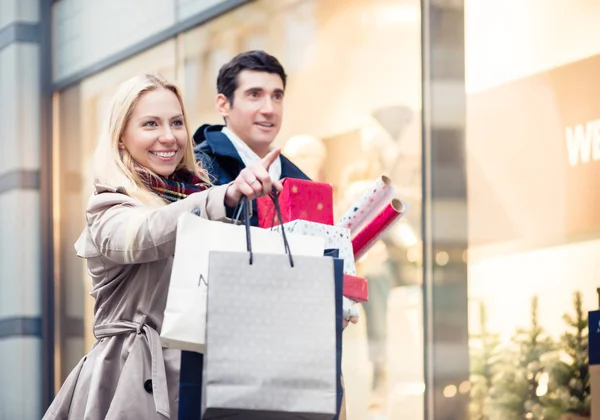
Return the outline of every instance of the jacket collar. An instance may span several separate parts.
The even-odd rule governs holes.
[[[198,128],[194,136],[197,144],[196,148],[206,153],[221,157],[228,157],[238,162],[244,168],[243,161],[229,138],[225,134],[221,132],[223,125],[213,125],[205,124]],[[281,179],[286,177],[310,180],[310,178],[288,159],[284,155],[280,155],[282,168],[281,173]]]
[[[299,169],[299,168],[283,155],[280,155],[281,161],[281,165],[282,169],[281,172],[281,178],[292,178],[306,180],[310,180],[310,178]]]
[[[200,144],[201,150],[206,150],[207,148],[215,155],[228,157],[236,160],[242,162],[242,160],[234,146],[227,136],[223,133],[221,131],[224,126],[220,125],[204,125],[199,128],[194,136],[196,138],[200,131],[203,135],[204,139]]]

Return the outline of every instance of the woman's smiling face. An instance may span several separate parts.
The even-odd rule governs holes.
[[[158,88],[142,94],[133,110],[121,139],[121,145],[138,164],[161,176],[168,177],[174,172],[182,160],[186,145],[189,140],[180,103],[177,97],[172,91],[162,88]]]

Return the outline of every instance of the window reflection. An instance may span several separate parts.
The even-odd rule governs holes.
[[[526,418],[560,419],[568,410],[579,418],[589,418],[588,390],[578,368],[587,365],[587,325],[584,321],[580,330],[585,351],[564,337],[578,331],[564,316],[575,319],[578,308],[587,317],[587,311],[599,308],[596,294],[599,242],[600,206],[597,193],[600,166],[591,156],[588,162],[574,163],[570,146],[592,144],[593,132],[586,139],[585,126],[599,118],[597,102],[597,73],[600,68],[600,41],[588,33],[598,32],[594,24],[600,16],[598,5],[579,0],[564,4],[556,3],[540,12],[536,1],[524,8],[516,4],[500,8],[493,1],[466,1],[467,128],[469,219],[469,297],[471,310],[469,321],[474,389],[472,408],[473,418],[500,418],[508,420]],[[511,23],[511,31],[500,34],[496,29]],[[565,38],[557,36],[560,30],[570,31],[572,36]]]

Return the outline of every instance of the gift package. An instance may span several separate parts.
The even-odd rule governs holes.
[[[384,234],[404,215],[409,207],[399,199],[395,197],[396,191],[387,175],[383,175],[376,179],[357,201],[347,211],[335,226],[345,227],[351,230],[354,255],[356,260],[360,259],[370,248]]]
[[[284,224],[291,221],[300,220],[310,221],[327,225],[333,225],[333,190],[331,185],[324,183],[308,181],[299,179],[287,178],[282,180],[283,189],[278,196],[283,220],[278,220],[272,200],[268,197],[262,197],[257,199],[257,207],[259,227],[268,229],[274,226]]]
[[[347,274],[344,274],[343,283],[344,296],[354,301],[359,302],[364,302],[368,301],[368,281],[364,278],[355,276]]]
[[[337,223],[333,223],[333,187],[325,183],[287,178],[282,180],[283,189],[278,195],[282,217],[282,221],[277,217],[273,202],[268,196],[257,199],[257,207],[259,227],[297,234],[322,237],[325,241],[325,249],[337,249],[336,257],[344,260],[344,296],[355,302],[363,302],[368,300],[368,280],[356,276],[355,262],[359,259],[406,213],[408,206],[396,196],[396,190],[387,176],[383,175],[376,179],[356,202],[351,206]]]
[[[352,243],[349,229],[315,222],[306,220],[296,220],[271,228],[279,232],[283,227],[286,233],[291,233],[324,238],[326,249],[337,249],[336,257],[344,260],[344,273],[354,275],[356,272]]]
[[[369,301],[368,280],[357,275],[356,263],[406,211],[408,207],[395,196],[395,190],[386,176],[380,176],[338,223],[334,223],[333,188],[328,184],[295,179],[283,179],[283,192],[257,199],[256,205],[259,227],[251,227],[251,202],[245,198],[240,205],[243,226],[202,219],[190,213],[179,218],[175,254],[161,336],[163,346],[182,349],[179,410],[179,419],[203,418],[207,420],[228,417],[294,419],[337,419],[341,411],[343,396],[341,365],[343,323],[359,316],[358,303]],[[198,237],[210,238],[197,246]]]

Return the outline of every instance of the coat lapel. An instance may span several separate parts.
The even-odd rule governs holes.
[[[295,165],[288,159],[285,156],[281,155],[281,163],[282,169],[281,178],[292,178],[306,180],[310,180],[310,178],[305,174]]]

